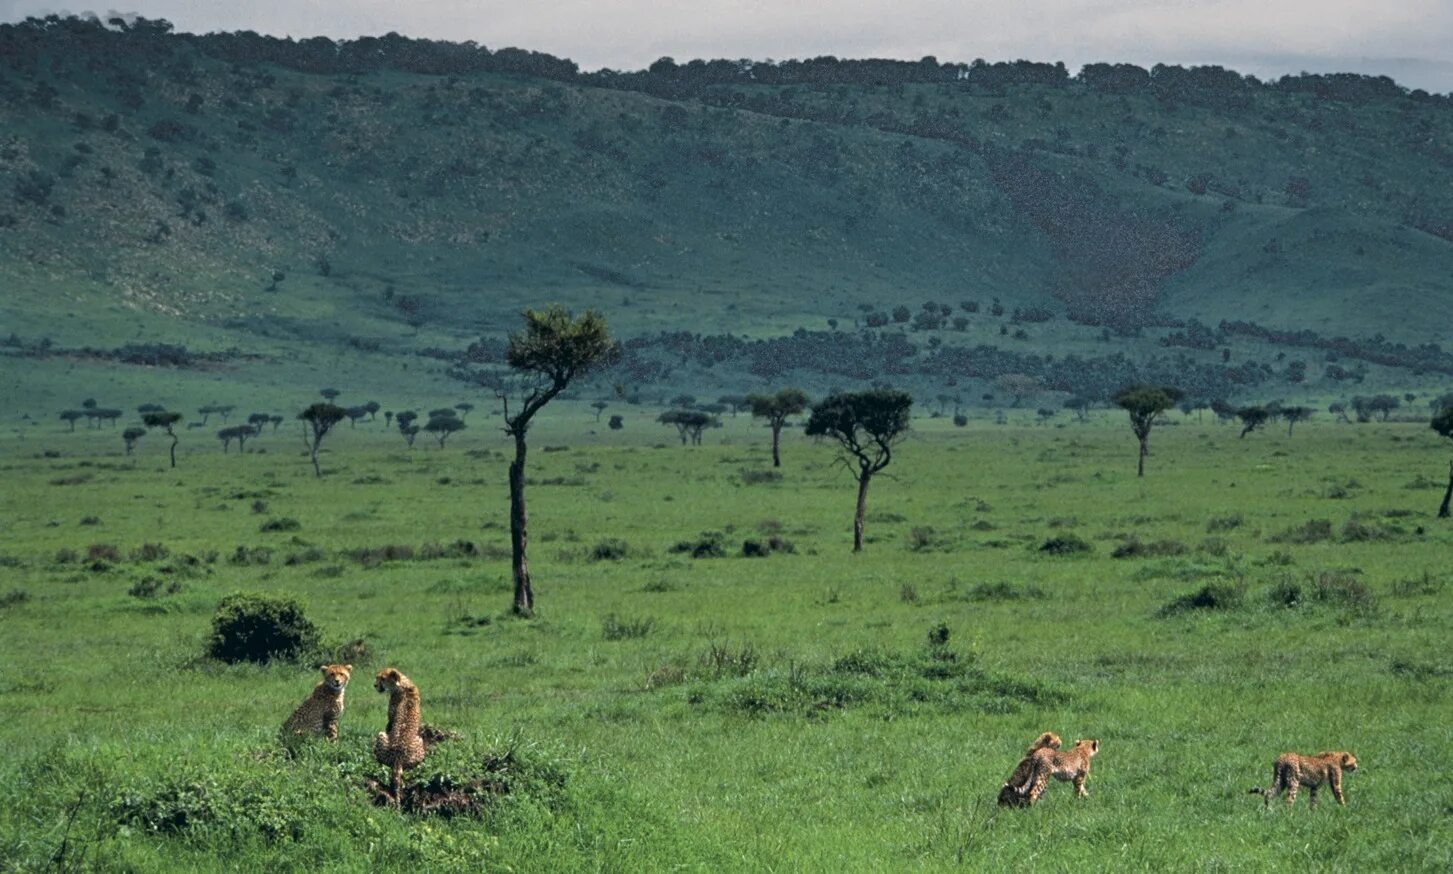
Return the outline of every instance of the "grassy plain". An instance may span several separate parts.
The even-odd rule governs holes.
[[[1448,870],[1453,864],[1453,784],[1430,773],[1449,747],[1450,524],[1434,517],[1449,453],[1423,425],[1315,425],[1236,438],[1237,429],[1190,422],[1156,432],[1147,478],[1134,478],[1134,440],[1119,415],[1083,424],[952,427],[925,419],[870,494],[867,550],[849,553],[852,485],[827,446],[787,439],[781,482],[744,482],[769,467],[765,434],[740,416],[692,450],[654,426],[586,437],[589,415],[562,405],[535,436],[531,467],[532,559],[541,615],[509,619],[504,442],[480,422],[447,449],[406,449],[382,424],[340,430],[315,480],[290,425],[224,457],[212,440],[191,439],[172,471],[155,433],[128,459],[112,432],[56,435],[1,443],[0,539],[0,635],[2,868],[86,867],[121,870],[895,870]],[[225,666],[200,657],[215,603],[236,589],[297,593],[332,645],[363,638],[338,742],[288,759],[274,752],[277,727],[317,679],[309,665]],[[476,818],[414,818],[372,806],[358,784],[377,770],[365,748],[386,717],[371,673],[396,664],[421,686],[426,721],[460,731],[412,779],[473,775],[484,756],[513,749],[509,792]],[[1044,729],[1103,742],[1084,801],[1059,784],[1031,811],[997,812],[993,796],[1028,742]],[[1266,783],[1275,753],[1351,749],[1364,766],[1347,780],[1349,806],[1266,810],[1246,790]],[[694,559],[670,547],[721,531],[726,557]],[[743,540],[790,540],[796,552],[742,558]],[[1040,545],[1074,535],[1090,545],[1088,554],[1048,555]],[[473,556],[417,557],[425,544],[474,543]],[[381,561],[354,550],[410,545],[416,558]],[[1166,606],[1208,587],[1220,608]],[[598,544],[623,541],[624,558],[591,560]],[[114,544],[120,560],[88,561],[92,544]],[[128,593],[147,577],[163,583],[149,598]],[[1147,555],[1112,557],[1133,536]],[[263,533],[265,521],[287,518],[298,529]],[[927,643],[940,624],[950,632],[946,647]]]

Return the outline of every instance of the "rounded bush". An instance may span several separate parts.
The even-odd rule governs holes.
[[[291,597],[259,593],[236,592],[221,600],[213,619],[213,630],[208,646],[208,653],[211,657],[231,663],[246,662],[266,662],[276,659],[293,660],[316,650],[320,641],[319,629],[304,615],[301,605]]]

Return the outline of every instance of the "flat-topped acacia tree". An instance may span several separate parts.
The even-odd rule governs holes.
[[[785,388],[772,395],[752,394],[745,397],[744,404],[750,408],[752,416],[765,419],[770,427],[772,435],[771,451],[774,468],[781,466],[780,455],[780,435],[788,417],[799,414],[807,408],[809,400],[804,391],[794,388]]]
[[[1114,402],[1128,413],[1133,430],[1139,441],[1137,476],[1143,477],[1145,459],[1149,453],[1149,436],[1157,418],[1166,411],[1172,409],[1183,393],[1180,389],[1168,386],[1133,385],[1123,389],[1114,396]]]
[[[527,309],[523,312],[524,328],[510,336],[505,361],[519,378],[518,405],[512,413],[510,390],[499,390],[506,434],[513,438],[516,453],[509,470],[511,547],[514,584],[513,611],[520,616],[534,615],[534,597],[527,564],[527,521],[525,469],[528,431],[536,414],[576,379],[612,361],[618,353],[618,346],[610,337],[604,317],[590,309],[577,319],[561,305],[553,304],[542,311]]]
[[[1260,406],[1247,406],[1238,410],[1236,415],[1240,418],[1243,427],[1239,436],[1243,438],[1248,434],[1258,429],[1270,420],[1271,414],[1267,408]]]
[[[131,427],[124,430],[121,435],[125,446],[125,453],[128,457],[132,455],[136,441],[147,433],[144,428],[135,427]]]
[[[176,468],[176,459],[175,450],[178,442],[178,438],[174,431],[174,427],[182,418],[182,414],[163,410],[144,413],[142,419],[144,425],[148,428],[162,428],[171,438],[169,450],[170,464],[171,468]]]
[[[872,476],[886,467],[891,461],[893,448],[905,435],[909,427],[912,398],[905,392],[888,389],[874,389],[869,391],[834,394],[814,405],[805,429],[808,436],[833,438],[840,445],[843,463],[851,469],[855,464],[858,492],[855,515],[853,552],[861,552],[863,543],[863,529],[868,488]]]
[[[321,478],[321,471],[317,457],[321,442],[333,426],[347,417],[347,412],[341,407],[332,403],[321,402],[312,404],[300,413],[298,418],[306,423],[311,433],[311,437],[305,431],[305,440],[310,451],[310,457],[317,477]]]
[[[1453,439],[1453,407],[1444,408],[1432,418],[1431,427],[1438,433],[1446,438]],[[1438,518],[1448,518],[1450,514],[1450,503],[1453,503],[1453,462],[1450,462],[1449,483],[1438,512]]]

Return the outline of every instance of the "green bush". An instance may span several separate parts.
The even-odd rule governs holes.
[[[206,650],[211,657],[230,663],[280,660],[295,660],[316,650],[320,642],[319,629],[304,615],[301,605],[292,597],[269,594],[237,592],[221,600],[213,620],[213,631]]]

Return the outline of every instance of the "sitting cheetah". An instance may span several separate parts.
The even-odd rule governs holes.
[[[1052,732],[1043,732],[1027,749],[1025,755],[1018,764],[1008,780],[1001,787],[998,799],[999,806],[1021,807],[1026,805],[1032,767],[1032,758],[1035,752],[1041,749],[1058,750],[1062,744],[1060,737]]]
[[[1287,806],[1294,804],[1300,785],[1306,785],[1310,792],[1309,805],[1314,808],[1317,802],[1317,791],[1323,783],[1328,784],[1337,802],[1342,805],[1346,804],[1342,786],[1342,771],[1355,772],[1359,766],[1354,755],[1343,751],[1327,751],[1311,756],[1289,753],[1282,754],[1274,762],[1272,783],[1267,789],[1253,788],[1249,793],[1262,795],[1267,807],[1275,794],[1285,792]]]
[[[377,674],[375,684],[377,691],[390,694],[387,728],[375,736],[374,755],[378,763],[391,767],[390,789],[393,803],[399,803],[403,771],[417,766],[425,757],[425,746],[420,734],[420,696],[417,687],[396,668],[386,668]]]
[[[1089,774],[1091,760],[1098,752],[1098,739],[1081,739],[1066,753],[1047,748],[1035,751],[1031,757],[1029,785],[1025,793],[1027,805],[1033,805],[1040,799],[1047,787],[1050,778],[1073,783],[1077,796],[1088,796],[1085,784]]]
[[[314,687],[312,692],[292,714],[282,727],[281,732],[284,743],[310,735],[322,736],[335,741],[338,736],[338,721],[344,709],[344,693],[351,674],[351,665],[326,664],[320,667],[324,679]]]

